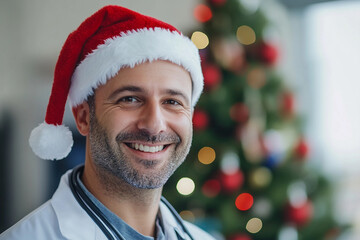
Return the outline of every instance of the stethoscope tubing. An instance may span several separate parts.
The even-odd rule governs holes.
[[[73,170],[69,177],[69,184],[72,192],[74,196],[80,205],[87,213],[93,220],[103,232],[108,239],[113,240],[125,240],[121,233],[117,231],[117,230],[107,219],[101,211],[89,198],[80,186],[78,180],[78,175],[83,171],[83,167],[84,166],[80,165]]]
[[[69,176],[69,182],[70,188],[75,198],[79,204],[87,213],[93,220],[103,232],[108,239],[113,240],[126,240],[118,230],[109,222],[105,216],[101,211],[91,200],[86,194],[80,186],[78,178],[78,174],[80,174],[85,166],[81,165],[74,168],[74,169]],[[185,225],[183,221],[177,212],[169,202],[163,197],[161,197],[161,200],[170,211],[176,220],[183,230],[189,237],[191,240],[195,240],[194,239]]]

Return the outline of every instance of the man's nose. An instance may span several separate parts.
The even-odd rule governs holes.
[[[147,103],[144,107],[143,111],[141,111],[141,116],[139,116],[137,127],[142,130],[146,130],[148,132],[152,135],[155,135],[160,133],[161,132],[166,130],[166,120],[160,103],[157,103],[152,101]]]

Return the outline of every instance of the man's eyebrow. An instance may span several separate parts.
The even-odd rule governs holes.
[[[139,87],[131,85],[127,85],[129,86],[124,86],[119,88],[112,92],[108,98],[109,99],[111,99],[115,97],[119,94],[126,91],[133,92],[142,92],[143,90]]]

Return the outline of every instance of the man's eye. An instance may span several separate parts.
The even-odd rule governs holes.
[[[126,96],[126,97],[121,98],[117,101],[120,103],[121,102],[131,103],[138,102],[138,99],[134,97],[130,96]]]
[[[166,100],[165,102],[166,104],[175,105],[181,105],[178,101],[171,99],[170,100]]]

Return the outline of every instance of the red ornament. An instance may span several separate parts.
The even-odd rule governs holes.
[[[202,130],[206,129],[209,123],[209,119],[207,113],[205,111],[197,109],[195,109],[193,115],[193,120],[192,118],[193,124],[193,126],[195,130]]]
[[[308,157],[309,151],[309,147],[307,143],[304,138],[301,138],[297,144],[295,149],[295,153],[298,158],[302,159],[306,159]]]
[[[249,117],[249,110],[247,106],[243,103],[235,103],[230,109],[230,115],[231,119],[239,123],[244,123],[248,121]]]
[[[194,10],[194,15],[195,19],[202,23],[209,21],[212,17],[212,13],[211,9],[207,6],[203,4],[200,4],[196,6]]]
[[[243,185],[244,181],[244,177],[243,173],[239,170],[236,171],[236,172],[229,174],[228,174],[221,172],[219,179],[222,185],[223,190],[228,193],[232,193],[238,190]]]
[[[220,70],[219,67],[213,64],[203,64],[202,68],[204,79],[204,85],[206,89],[212,89],[216,87],[220,82],[222,78],[222,75]]]
[[[217,7],[224,5],[225,4],[227,0],[209,0],[211,4],[212,3],[214,6],[219,6]]]
[[[216,179],[210,179],[205,182],[202,188],[202,191],[205,196],[210,197],[214,197],[218,195],[221,190],[221,186],[220,182]]]
[[[290,92],[284,92],[282,98],[282,109],[284,114],[289,116],[293,115],[295,111],[294,112],[295,106],[295,100],[293,94]]]
[[[260,56],[259,56],[261,61],[262,61],[266,64],[270,65],[274,65],[277,61],[278,57],[278,51],[276,47],[270,44],[264,42],[260,44],[259,50]]]
[[[235,204],[238,209],[242,211],[244,211],[248,210],[252,207],[254,202],[253,197],[251,194],[247,193],[241,193],[236,199]]]
[[[289,204],[286,206],[285,211],[285,216],[286,220],[297,225],[298,226],[303,226],[310,221],[313,215],[313,205],[310,201],[306,201],[305,203],[301,205],[296,207]]]
[[[231,236],[230,235],[229,240],[252,240],[248,235],[244,234],[236,234]]]

